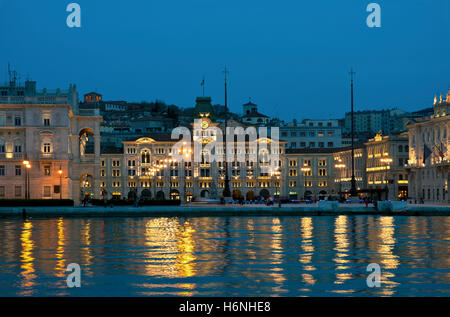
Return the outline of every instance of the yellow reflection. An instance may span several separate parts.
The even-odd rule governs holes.
[[[145,259],[145,272],[147,276],[155,276],[160,275],[166,277],[190,277],[196,275],[195,264],[195,242],[192,235],[195,231],[190,223],[185,221],[184,225],[179,224],[179,219],[173,218],[155,218],[147,220],[145,228],[145,244],[148,248]],[[195,289],[195,284],[187,283],[180,286],[185,289]],[[178,295],[191,296],[193,292],[182,292]]]
[[[195,262],[196,258],[194,254],[194,250],[195,244],[192,235],[195,231],[192,227],[189,222],[186,221],[183,228],[180,225],[180,229],[177,235],[178,239],[177,240],[178,252],[176,261],[175,266],[177,267],[179,275],[183,277],[190,277],[195,275]]]
[[[88,275],[90,275],[91,274],[90,267],[93,258],[92,251],[90,247],[92,243],[91,240],[91,220],[89,219],[86,224],[82,226],[82,230],[81,232],[83,244],[86,246],[82,248],[82,253],[83,263],[87,265],[84,269],[84,273]]]
[[[303,270],[308,271],[313,271],[317,269],[311,264],[313,254],[315,249],[312,243],[313,233],[313,224],[312,217],[301,217],[301,236],[302,240],[301,245],[302,253],[300,257],[299,262],[303,263]],[[304,273],[301,275],[304,282],[310,285],[314,285],[316,282],[316,280],[312,274]]]
[[[347,235],[348,229],[348,217],[344,215],[335,218],[335,225],[334,232],[336,256],[333,261],[339,265],[336,266],[336,270],[344,270],[349,269],[349,266],[344,264],[349,263],[348,257],[349,245],[349,240]],[[336,272],[336,279],[335,284],[343,284],[347,280],[352,278],[352,274],[347,272]]]
[[[64,222],[63,218],[59,218],[57,224],[57,246],[56,255],[57,261],[55,270],[56,274],[54,274],[58,277],[65,277],[66,275],[65,271],[66,269],[65,261],[66,261],[64,257],[66,240],[64,232]]]
[[[282,248],[281,241],[282,243],[281,233],[283,230],[279,218],[273,218],[272,221],[271,232],[273,233],[271,237],[271,245],[270,243],[272,260],[271,263],[272,265],[277,264],[282,264]],[[281,285],[286,279],[282,273],[281,274],[282,268],[280,267],[274,267],[269,270],[273,272],[266,274],[271,277],[272,277],[275,282]],[[280,291],[280,286],[272,288],[275,293]]]
[[[34,258],[32,253],[34,248],[34,244],[31,238],[33,225],[30,221],[24,221],[20,239],[21,241],[21,268],[22,270],[21,275],[23,279],[21,283],[21,289],[23,290],[20,295],[27,295],[31,294],[32,290],[25,290],[26,288],[30,288],[35,285],[34,280],[36,278],[34,266]]]
[[[396,241],[394,237],[395,232],[394,217],[388,216],[390,217],[380,217],[379,222],[380,220],[379,228],[380,226],[379,242],[377,246],[377,251],[381,259],[382,268],[381,281],[383,287],[382,294],[390,296],[394,294],[395,292],[393,288],[400,284],[389,279],[395,277],[395,274],[390,271],[385,270],[396,270],[399,264],[398,256],[393,253]]]

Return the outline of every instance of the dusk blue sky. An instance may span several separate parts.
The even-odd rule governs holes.
[[[87,0],[70,1],[58,0],[35,1],[29,0],[0,0],[0,81],[6,81],[8,61],[24,78],[28,75],[38,82],[38,88],[67,88],[70,82],[77,84],[80,95],[92,91],[101,92],[106,100],[149,101],[157,99],[183,107],[194,106],[196,96],[202,93],[200,82],[206,76],[206,94],[212,97],[214,103],[224,103],[222,68],[226,65],[230,69],[229,88],[229,105],[232,111],[241,113],[241,105],[251,99],[259,105],[260,112],[287,120],[309,118],[341,118],[349,108],[349,71],[352,66],[356,72],[355,110],[397,108],[412,111],[431,106],[435,92],[446,94],[450,86],[450,0],[403,0],[375,1],[381,5],[382,28],[368,28],[366,24],[366,7],[371,1],[324,1],[211,0],[117,1]],[[78,29],[66,27],[66,6],[71,2],[80,3],[82,11],[82,27]]]

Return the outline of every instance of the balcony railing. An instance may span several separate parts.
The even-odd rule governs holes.
[[[8,152],[10,153],[0,153],[0,159],[7,159],[22,160],[24,158],[24,154],[22,153],[14,153]]]

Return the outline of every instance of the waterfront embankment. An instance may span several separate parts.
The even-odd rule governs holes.
[[[301,205],[288,205],[276,206],[254,205],[213,205],[195,206],[191,205],[183,206],[148,206],[136,207],[126,206],[104,207],[93,206],[79,207],[0,207],[0,217],[135,217],[141,217],[145,216],[156,217],[199,217],[222,216],[310,216],[333,215],[387,215],[410,216],[450,216],[450,205],[407,205],[404,209],[396,211],[381,211],[370,205],[367,207],[362,204],[340,204],[332,210],[316,204],[305,204]]]

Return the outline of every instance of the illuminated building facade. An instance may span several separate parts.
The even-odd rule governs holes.
[[[284,192],[287,193],[286,198],[295,200],[312,199],[317,200],[324,199],[330,195],[334,196],[336,193],[334,181],[333,154],[328,150],[312,149],[308,150],[302,149],[286,149],[285,167],[283,171],[286,181],[284,183],[285,188]]]
[[[333,152],[334,170],[334,179],[336,191],[340,196],[348,197],[350,195],[352,172],[352,154],[351,147],[346,147],[338,149]],[[367,183],[366,166],[366,150],[364,144],[356,144],[354,148],[355,162],[355,174],[356,188],[362,198],[365,194],[360,191],[366,188]]]
[[[408,198],[408,177],[404,166],[408,163],[409,151],[408,138],[407,134],[384,136],[380,133],[366,143],[367,159],[366,167],[367,181],[367,188],[372,194],[376,193],[379,199],[400,200]]]
[[[429,116],[410,121],[407,125],[408,129],[409,149],[409,162],[407,168],[409,175],[409,196],[411,202],[440,203],[449,203],[448,186],[450,178],[450,155],[447,149],[450,144],[449,140],[450,126],[450,90],[444,100],[441,94],[439,101],[436,95],[434,102],[434,114]]]
[[[99,126],[101,119],[97,113],[78,110],[78,97],[75,85],[70,85],[68,91],[57,90],[51,91],[45,89],[41,91],[36,91],[36,82],[28,81],[23,85],[17,84],[15,78],[9,81],[9,85],[0,87],[0,199],[52,199],[68,198],[79,199],[83,192],[94,193],[95,189],[95,184],[86,179],[90,174],[92,179],[96,171],[96,164],[99,160],[100,154],[100,145]],[[86,152],[87,146],[92,150],[92,155]]]

